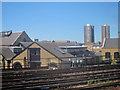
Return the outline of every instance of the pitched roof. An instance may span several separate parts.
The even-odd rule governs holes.
[[[22,33],[23,32],[13,32],[10,36],[6,37],[0,37],[0,40],[3,42],[0,42],[0,45],[13,45],[14,43],[17,39]]]
[[[34,42],[20,42],[21,45],[25,48],[29,46],[29,45],[33,43]]]
[[[23,32],[14,32],[9,35],[10,36],[0,37],[0,45],[14,45],[16,42],[20,37],[24,32],[25,34],[25,31],[21,31]],[[28,40],[31,41],[33,40]]]
[[[110,39],[106,39],[104,43],[103,49],[116,49],[120,48],[120,38],[112,38]]]
[[[5,57],[6,60],[11,60],[13,56],[14,58],[15,54],[16,53],[14,53],[7,47],[0,47],[0,56],[1,54],[4,58]]]
[[[60,44],[51,42],[33,42],[37,44],[44,49],[56,57],[60,58],[60,59],[68,57],[74,57],[74,56],[64,50],[63,50],[59,48]],[[33,43],[31,42],[32,43],[28,42],[21,42],[21,44],[25,47],[27,47],[31,44]],[[62,45],[63,45],[63,44],[62,43]]]
[[[78,43],[74,41],[53,41],[55,42],[51,41],[39,41],[42,42],[46,43],[44,42],[49,43],[54,43],[60,46],[80,46],[80,43]]]
[[[63,45],[67,45],[64,43],[65,44],[61,43],[63,44],[59,43],[57,43],[47,42],[49,43],[45,42],[47,43],[41,42],[37,42],[38,44],[47,50],[55,55],[60,58],[71,57],[75,57],[69,53],[68,52],[64,50],[59,48],[59,46]]]

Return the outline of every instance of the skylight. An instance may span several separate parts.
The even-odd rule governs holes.
[[[54,48],[55,50],[63,54],[64,54],[66,53],[61,50],[62,49],[56,48]]]

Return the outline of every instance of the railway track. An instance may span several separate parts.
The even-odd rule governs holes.
[[[9,78],[24,78],[25,76],[30,77],[42,76],[49,75],[53,75],[58,74],[56,75],[61,74],[63,74],[64,72],[64,74],[76,72],[93,71],[102,70],[106,70],[107,68],[107,70],[111,69],[115,69],[120,68],[120,65],[103,65],[105,66],[101,66],[97,67],[99,66],[85,67],[75,68],[69,69],[65,69],[51,70],[44,70],[44,71],[39,69],[35,70],[36,69],[32,70],[28,70],[14,71],[4,71],[2,72],[2,76],[3,80],[5,77],[6,79]],[[33,73],[35,74],[32,74]]]
[[[60,79],[64,77],[64,78],[75,77],[79,76],[83,76],[87,75],[87,76],[92,74],[93,75],[101,74],[102,76],[102,72],[103,73],[108,75],[108,73],[113,73],[111,74],[118,72],[116,73],[120,73],[120,69],[114,69],[112,70],[102,70],[96,71],[92,71],[88,72],[90,71],[84,72],[71,73],[67,74],[58,74],[53,76],[49,75],[40,77],[41,76],[37,77],[39,76],[35,77],[29,77],[31,78],[26,77],[24,78],[10,79],[12,78],[8,79],[3,79],[2,83],[3,82],[4,83],[9,82],[13,82],[21,81],[25,80],[23,81],[37,80],[44,80],[51,79],[60,78]]]
[[[48,73],[40,73],[40,71],[34,71],[37,73],[32,72],[30,73],[27,72],[26,76],[22,75],[22,73],[18,73],[15,77],[15,73],[11,75],[11,77],[9,76],[5,74],[3,74],[2,88],[3,90],[24,89],[59,89],[76,89],[85,89],[96,88],[100,86],[105,86],[119,84],[120,82],[120,66],[118,69],[118,66],[113,68],[114,67],[108,66],[107,67],[112,67],[110,68],[106,68],[106,66],[105,67],[99,68],[92,69],[92,67],[89,68],[84,71],[78,69],[80,68],[76,68],[79,70],[74,69],[73,70],[69,70],[69,72],[65,72],[67,73],[61,71],[61,73],[58,73],[58,71],[52,71],[55,73],[52,73],[48,71]],[[33,76],[34,77],[30,77],[30,75]],[[32,74],[37,74],[35,75],[31,75]],[[7,76],[9,77],[7,78],[6,78]],[[73,71],[75,70],[75,72]],[[24,73],[26,73],[25,71]],[[28,74],[28,78],[27,76]],[[101,85],[100,83],[101,81]],[[15,78],[12,78],[13,77]]]

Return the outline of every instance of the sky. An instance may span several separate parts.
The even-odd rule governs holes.
[[[117,38],[118,36],[118,3],[116,2],[3,2],[2,5],[2,30],[12,30],[13,32],[26,31],[26,32],[30,37],[30,38],[34,39],[36,38],[40,40],[66,40],[82,42],[83,44],[84,40],[84,27],[86,24],[90,24],[94,26],[94,28],[95,42],[100,41],[101,41],[101,26],[105,24],[111,25],[110,26],[110,34],[111,38]]]

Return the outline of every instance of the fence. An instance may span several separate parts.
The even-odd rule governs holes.
[[[112,59],[110,58],[106,58],[104,61],[103,58],[104,57],[106,56],[95,56],[93,57],[66,57],[64,58],[62,57],[58,59],[56,58],[40,58],[40,60],[29,61],[31,60],[29,59],[24,59],[26,58],[22,59],[15,59],[11,61],[7,61],[7,63],[4,62],[4,64],[2,64],[2,69],[11,69],[15,68],[13,69],[28,68],[45,68],[49,69],[47,68],[52,69],[63,68],[80,67],[87,65],[95,65],[95,64],[99,66],[99,64],[108,64],[109,62],[109,65],[112,61]],[[117,60],[117,62],[120,62],[120,58],[116,58],[118,59],[114,59],[113,61]]]

